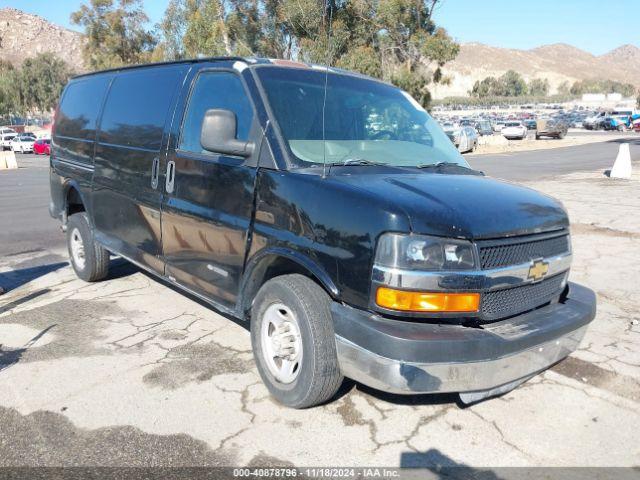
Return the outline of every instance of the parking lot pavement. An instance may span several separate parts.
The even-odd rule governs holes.
[[[579,352],[505,396],[462,409],[454,395],[398,397],[347,383],[333,403],[302,411],[286,409],[271,400],[256,371],[246,326],[226,318],[116,258],[109,280],[91,285],[76,279],[64,260],[64,250],[54,250],[0,257],[0,280],[9,278],[15,287],[0,298],[0,465],[186,465],[407,466],[466,465],[480,467],[531,465],[562,466],[628,466],[640,464],[637,430],[640,421],[640,294],[637,281],[640,268],[639,176],[630,181],[610,181],[599,171],[571,175],[529,184],[561,199],[570,212],[573,228],[574,267],[570,277],[597,290],[599,311]],[[49,271],[34,271],[30,266],[49,254]]]

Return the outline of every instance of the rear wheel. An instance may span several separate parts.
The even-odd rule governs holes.
[[[330,310],[331,299],[323,289],[312,280],[302,275],[292,274],[274,278],[263,285],[256,296],[251,309],[251,335],[254,357],[261,377],[271,394],[280,402],[292,408],[305,408],[321,404],[334,396],[343,380],[338,364],[333,326]]]
[[[88,219],[86,212],[81,212],[70,216],[67,225],[67,244],[71,264],[77,276],[84,281],[91,282],[102,280],[107,276],[109,265],[109,252],[95,241],[93,231]]]

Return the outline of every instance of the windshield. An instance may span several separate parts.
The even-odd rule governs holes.
[[[428,164],[453,163],[466,167],[467,163],[432,117],[408,94],[392,86],[375,81],[342,74],[330,73],[327,78],[324,70],[314,69],[297,69],[282,67],[264,67],[256,69],[282,135],[297,166],[322,165],[325,160],[327,164],[341,164],[365,160],[372,163],[399,166],[416,166]],[[325,143],[323,139],[323,110],[325,78],[327,82],[327,89],[324,132]]]

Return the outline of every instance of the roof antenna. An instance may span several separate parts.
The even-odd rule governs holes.
[[[327,95],[329,67],[332,59],[331,48],[331,39],[332,17],[333,9],[329,3],[332,0],[325,0],[325,19],[326,17],[326,9],[329,8],[329,16],[327,36],[327,57],[325,63],[325,77],[324,92],[322,112],[322,128],[323,150],[323,173],[322,177],[326,179],[326,145],[325,122],[325,116]]]

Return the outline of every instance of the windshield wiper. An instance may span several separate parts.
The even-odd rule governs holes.
[[[418,168],[425,169],[430,168],[454,167],[464,168],[465,169],[470,169],[470,168],[460,164],[453,162],[437,162],[439,163],[427,164],[420,164],[415,167]]]
[[[457,170],[461,170],[468,174],[475,175],[484,175],[484,172],[453,162],[437,162],[439,163],[427,164],[421,164],[416,166],[416,168],[425,169],[445,170],[448,169]]]
[[[377,162],[369,160],[362,158],[347,158],[347,159],[337,162],[330,164],[333,165],[347,166],[350,165],[372,165],[379,166],[386,165],[385,163]]]

